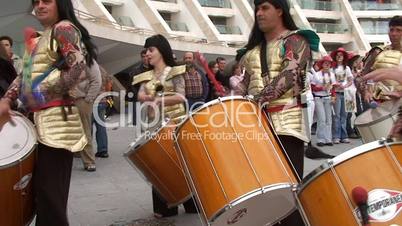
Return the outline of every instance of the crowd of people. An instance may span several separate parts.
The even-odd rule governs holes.
[[[391,19],[389,24],[391,45],[374,48],[363,57],[340,48],[313,63],[312,52],[318,51],[319,37],[312,31],[299,29],[291,18],[288,2],[279,0],[255,0],[255,22],[246,47],[238,51],[235,62],[227,63],[225,58],[219,57],[209,63],[200,52],[186,52],[180,62],[176,61],[169,43],[163,35],[155,35],[148,38],[141,53],[142,63],[130,74],[130,90],[134,95],[131,101],[149,104],[145,112],[133,112],[150,121],[157,117],[152,107],[159,107],[172,121],[180,122],[187,113],[218,97],[237,95],[253,97],[256,102],[264,105],[264,110],[269,117],[276,133],[296,171],[298,178],[303,178],[305,143],[310,144],[306,156],[312,158],[328,158],[333,157],[312,146],[311,139],[312,120],[305,120],[313,115],[316,122],[317,147],[350,142],[349,138],[358,138],[359,134],[353,127],[353,118],[379,103],[402,96],[399,84],[379,82],[388,72],[384,68],[400,68],[402,31],[402,17],[398,16]],[[107,73],[97,62],[96,48],[87,31],[75,17],[71,0],[31,0],[36,17],[43,26],[44,32],[27,31],[26,51],[22,59],[12,53],[13,40],[6,36],[0,37],[0,95],[0,129],[13,115],[11,109],[24,111],[34,122],[38,130],[46,131],[52,129],[39,123],[57,114],[55,126],[62,132],[55,138],[52,134],[39,136],[38,158],[35,168],[35,184],[37,211],[36,225],[68,225],[66,210],[70,182],[73,153],[78,151],[86,171],[96,171],[95,157],[108,158],[108,146],[106,130],[99,121],[92,119],[95,111],[103,121],[108,99],[103,99],[94,106],[94,102],[100,93],[111,90],[111,80]],[[177,208],[168,208],[164,200],[152,190],[155,218],[177,215]],[[277,225],[304,225],[299,213],[295,211]],[[184,203],[187,212],[196,213],[196,206],[191,199]],[[92,128],[95,124],[96,128],[97,153],[92,150]],[[395,80],[401,71],[393,69],[390,73]],[[304,112],[307,107],[310,112],[307,117]],[[152,130],[155,125],[148,125],[147,130]],[[396,136],[401,129],[393,129]]]

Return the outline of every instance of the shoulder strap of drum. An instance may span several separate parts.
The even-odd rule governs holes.
[[[269,76],[269,70],[267,62],[267,43],[265,39],[264,38],[261,44],[260,57],[261,70],[262,74],[261,75],[262,77]]]

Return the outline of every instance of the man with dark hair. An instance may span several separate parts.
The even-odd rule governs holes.
[[[374,70],[384,68],[388,68],[395,67],[399,66],[402,59],[402,16],[393,16],[389,22],[389,33],[388,33],[391,44],[384,46],[378,46],[371,49],[365,59],[363,59],[364,63],[364,68],[362,72],[362,76]],[[374,100],[381,102],[387,101],[396,98],[400,98],[402,95],[402,85],[394,81],[388,80],[378,82],[369,86],[368,87],[366,82],[361,82],[361,78],[359,78],[357,87],[361,93],[367,103],[369,103]]]
[[[22,60],[18,55],[14,54],[12,49],[13,43],[13,41],[11,37],[7,36],[1,36],[0,39],[0,45],[1,43],[4,47],[7,53],[9,61],[12,63],[17,73],[17,74],[21,74],[23,66],[22,61]]]
[[[72,90],[81,80],[85,79],[85,68],[92,65],[96,57],[95,46],[91,41],[87,30],[80,24],[75,15],[72,0],[31,0],[35,16],[44,28],[44,33],[35,32],[33,29],[25,31],[27,39],[23,73],[11,84],[6,94],[0,101],[0,129],[10,118],[9,105],[19,97],[27,109],[32,112],[36,127],[38,143],[33,181],[36,209],[36,226],[47,226],[51,225],[68,226],[67,207],[73,158],[73,152],[81,151],[88,142],[83,130],[78,110],[69,94]],[[12,209],[12,206],[6,206],[5,209]]]
[[[133,70],[130,74],[130,80],[128,94],[132,93],[130,94],[133,95],[126,100],[131,101],[134,103],[133,116],[133,125],[136,125],[136,121],[137,115],[135,104],[137,100],[137,96],[139,88],[139,84],[133,85],[132,84],[136,75],[140,74],[147,71],[151,70],[149,63],[149,61],[146,55],[146,49],[144,49],[140,52],[141,60],[141,64]]]
[[[149,70],[150,70],[148,58],[147,59],[146,52],[148,50],[144,49],[140,52],[141,60],[141,64],[137,67],[135,69],[131,74],[131,76],[134,76],[140,74]]]
[[[306,73],[311,66],[312,51],[318,51],[319,37],[313,31],[305,30],[298,30],[290,14],[289,6],[286,0],[254,0],[255,8],[255,23],[244,51],[240,51],[236,59],[240,59],[245,66],[246,71],[244,81],[245,86],[249,95],[253,95],[256,100],[261,104],[272,122],[275,131],[295,170],[295,174],[299,179],[303,179],[304,151],[304,142],[309,142],[309,135],[307,117],[305,109],[306,104],[302,102],[302,95],[306,90]],[[277,225],[285,225],[294,226],[305,225],[299,213],[295,211]]]
[[[227,75],[226,76],[224,72],[226,64],[226,59],[223,57],[218,57],[216,58],[216,62],[218,65],[218,71],[216,73],[216,78],[222,85],[228,89],[229,89],[230,86],[229,81],[229,77],[231,77]]]

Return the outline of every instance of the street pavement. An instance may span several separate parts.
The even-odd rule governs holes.
[[[110,158],[96,158],[96,164],[97,168],[96,172],[90,172],[84,171],[81,159],[77,158],[74,159],[68,207],[68,213],[71,226],[160,226],[202,226],[201,220],[197,214],[186,214],[181,206],[179,209],[179,215],[175,217],[159,220],[154,219],[153,215],[151,193],[151,188],[123,156],[123,153],[127,151],[129,143],[133,142],[135,137],[134,127],[121,126],[120,127],[108,128],[109,146]],[[321,149],[329,154],[337,155],[360,145],[361,145],[361,140],[351,140],[351,144],[339,144],[331,147],[327,146]],[[312,160],[305,158],[305,176],[317,167],[322,164],[324,160]],[[110,122],[117,121],[119,116],[113,115]]]

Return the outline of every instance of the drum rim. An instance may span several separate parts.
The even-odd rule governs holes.
[[[252,98],[252,96],[246,96],[234,95],[236,96],[231,96],[219,97],[204,104],[197,108],[193,111],[189,112],[189,115],[182,121],[178,124],[176,128],[174,133],[176,138],[178,137],[177,135],[185,123],[194,115],[200,111],[208,107],[217,104],[215,103],[224,102],[230,100],[246,100],[255,103],[255,102]]]
[[[211,215],[211,219],[206,219],[206,221],[209,225],[213,224],[216,220],[218,218],[224,213],[231,209],[232,207],[237,205],[247,200],[256,196],[261,195],[270,191],[286,188],[293,189],[294,185],[290,183],[277,183],[266,186],[262,188],[255,189],[245,194],[240,196],[232,201],[228,203],[224,206],[216,211],[215,213]],[[288,216],[296,209],[297,205],[294,206],[294,207],[290,209],[288,213],[287,213],[276,221],[274,222],[278,222]]]
[[[140,148],[151,140],[153,135],[157,134],[171,122],[170,118],[169,120],[165,120],[152,131],[151,134],[149,134],[145,133],[136,138],[134,141],[129,144],[129,150],[124,153],[123,155],[128,158],[129,155],[133,152],[135,152]],[[144,141],[138,146],[135,144],[138,142],[140,141]],[[145,138],[149,137],[148,138],[148,139]]]
[[[324,173],[328,171],[332,167],[334,167],[344,162],[349,159],[373,150],[383,147],[387,145],[391,146],[393,145],[402,144],[402,142],[387,142],[384,140],[379,140],[364,144],[349,150],[333,158],[334,159],[327,160],[322,164],[307,175],[303,179],[300,183],[297,193],[299,194],[313,181]]]
[[[358,122],[356,123],[357,118],[355,119],[354,124],[355,126],[360,127],[370,126],[378,123],[390,118],[394,117],[399,112],[395,112],[393,113],[389,113],[383,116],[382,117],[367,123],[361,123],[359,124]],[[363,116],[362,114],[361,116]]]
[[[0,170],[12,167],[13,166],[20,164],[20,162],[21,162],[25,160],[30,157],[32,153],[36,150],[38,143],[37,145],[37,141],[32,148],[26,153],[25,154],[24,156],[19,159],[16,160],[10,163],[5,165],[1,165],[0,168]]]
[[[14,161],[4,165],[0,165],[0,170],[14,166],[18,164],[22,161],[26,160],[36,149],[38,145],[38,139],[36,131],[34,124],[21,113],[16,111],[12,111],[14,115],[14,117],[18,117],[21,118],[22,121],[26,123],[26,124],[33,133],[32,135],[34,142],[32,148],[28,151],[19,159],[14,160]]]
[[[360,123],[357,121],[359,117],[355,117],[357,118],[354,120],[354,125],[361,127],[364,126],[370,126],[379,122],[383,121],[388,118],[391,118],[397,114],[398,112],[399,107],[395,109],[393,109],[394,111],[387,114],[375,120],[371,121],[367,123]],[[393,102],[393,106],[395,104],[400,105],[401,101],[399,100],[397,101],[387,101],[383,103],[389,103]],[[363,117],[365,112],[358,116],[362,116]],[[381,107],[381,106],[382,105],[378,106]]]

